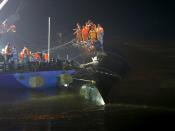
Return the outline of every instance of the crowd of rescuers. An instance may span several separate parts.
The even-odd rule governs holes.
[[[81,44],[87,47],[89,51],[93,50],[95,48],[93,47],[100,48],[103,52],[103,43],[104,31],[103,27],[99,24],[95,24],[90,20],[89,20],[85,23],[86,24],[81,27],[79,23],[76,24],[76,28],[74,29],[72,30],[74,30],[74,34],[76,38],[76,42]]]
[[[18,52],[16,48],[9,43],[5,46],[5,48],[1,51],[0,55],[4,57],[5,65],[7,66],[12,65],[13,67],[13,69],[15,69],[19,67],[19,65],[22,66],[32,66],[37,64],[38,65],[47,65],[51,70],[56,69],[61,67],[57,67],[59,66],[57,65],[62,66],[61,64],[62,64],[60,60],[58,63],[58,61],[51,59],[50,63],[49,61],[48,63],[48,53],[46,52],[40,52],[32,53],[29,48],[25,47],[23,48],[21,52]],[[55,63],[55,67],[54,69],[54,65]],[[52,69],[51,68],[52,65]]]
[[[48,53],[44,52],[41,53],[41,52],[32,53],[29,48],[25,47],[23,48],[21,52],[18,52],[15,46],[11,46],[10,42],[9,44],[8,42],[4,49],[3,48],[1,53],[4,57],[6,62],[8,63],[13,60],[14,62],[17,61],[20,63],[26,63],[35,61],[39,61],[48,62]]]

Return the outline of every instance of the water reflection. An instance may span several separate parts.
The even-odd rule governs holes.
[[[163,129],[168,129],[169,126],[174,129],[173,125],[173,121],[171,121],[171,118],[174,118],[174,111],[170,111],[159,109],[154,109],[150,107],[130,106],[112,104],[114,105],[108,105],[101,107],[93,106],[85,107],[81,107],[81,109],[75,110],[73,107],[68,110],[64,112],[57,110],[58,111],[53,110],[45,105],[49,111],[43,110],[39,110],[38,112],[30,106],[27,114],[23,113],[22,114],[25,116],[19,115],[21,112],[15,113],[17,112],[11,114],[11,118],[6,117],[0,120],[0,126],[3,131],[9,130],[18,131],[56,131],[60,130],[64,131],[71,130],[69,131],[76,130],[81,130],[85,131],[94,130],[103,131],[130,130],[149,130],[162,128]]]
[[[29,97],[24,101],[22,103],[21,101],[11,105],[5,105],[1,106],[0,111],[0,128],[5,131],[5,130],[30,131],[39,131],[66,130],[70,130],[74,129],[78,130],[91,129],[98,127],[100,128],[104,128],[104,126],[99,126],[104,124],[104,118],[101,114],[104,110],[104,106],[98,106],[91,104],[88,102],[82,99],[79,95],[72,93],[62,92],[55,96],[37,93],[36,92],[30,94],[30,100]]]
[[[88,102],[75,93],[70,91],[69,92],[63,91],[56,95],[49,94],[45,92],[25,92],[26,94],[24,96],[23,92],[17,92],[18,96],[14,95],[16,97],[11,97],[7,101],[14,99],[14,101],[8,104],[1,104],[0,109],[0,130],[5,131],[56,131],[60,130],[64,131],[73,130],[80,131],[78,130],[84,131],[95,130],[102,131],[138,130],[145,130],[162,128],[167,130],[167,127],[170,127],[174,129],[171,119],[174,119],[175,116],[174,109],[158,108],[151,107],[147,106],[130,105],[122,104],[108,104],[104,106],[98,106]],[[2,94],[4,98],[13,93],[11,92],[8,94]]]

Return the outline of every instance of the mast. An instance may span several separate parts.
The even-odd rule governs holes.
[[[51,39],[50,34],[50,28],[51,30],[50,26],[50,22],[51,24],[50,20],[50,16],[48,19],[48,62],[50,62],[50,37]]]

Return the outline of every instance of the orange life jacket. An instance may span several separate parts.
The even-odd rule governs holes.
[[[90,30],[89,35],[91,40],[93,41],[97,39],[97,34],[95,30]]]
[[[44,60],[47,61],[48,61],[48,53],[45,53],[44,56]]]
[[[35,53],[34,56],[35,59],[37,60],[41,59],[41,55],[40,57],[39,53]]]
[[[88,27],[84,27],[82,30],[82,33],[83,41],[87,41],[89,32],[89,28]]]

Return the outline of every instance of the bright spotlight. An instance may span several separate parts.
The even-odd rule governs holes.
[[[2,10],[2,9],[6,4],[8,1],[9,0],[3,0],[0,4],[0,10]]]
[[[68,84],[64,84],[64,87],[68,87]]]

